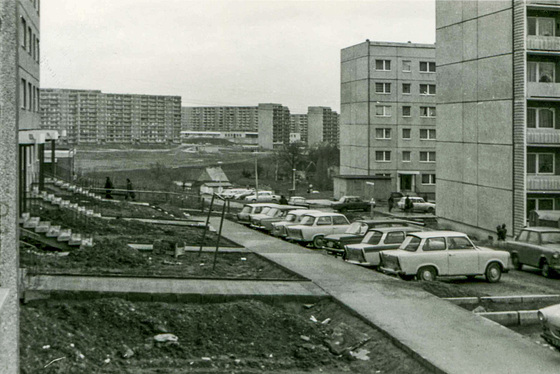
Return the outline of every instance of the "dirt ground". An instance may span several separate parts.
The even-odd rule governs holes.
[[[429,372],[380,333],[347,313],[335,303],[326,300],[313,305],[295,303],[276,306],[254,301],[244,301],[216,304],[177,304],[132,302],[113,298],[86,301],[50,300],[31,303],[21,307],[21,369],[22,373],[200,373],[423,373]]]

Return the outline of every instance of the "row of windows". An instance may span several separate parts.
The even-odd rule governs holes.
[[[27,82],[25,79],[21,79],[20,98],[21,108],[24,109],[35,112],[39,112],[40,108],[39,107],[39,88],[34,86],[31,82]]]
[[[419,61],[419,72],[436,73],[436,66],[435,62],[423,61]],[[386,60],[378,59],[375,60],[376,64],[376,71],[391,71],[391,60]],[[402,72],[411,72],[412,60],[402,60]]]
[[[383,140],[391,139],[392,129],[390,128],[376,128],[375,131],[376,139],[385,139]],[[436,129],[420,129],[420,140],[436,140]],[[403,139],[411,139],[411,128],[407,128],[402,130],[402,135]]]
[[[556,21],[555,18],[541,17],[528,17],[527,23],[527,27],[528,35],[543,36],[555,36]]]
[[[419,151],[419,162],[429,162],[431,163],[436,162],[436,151]],[[375,162],[391,162],[391,155],[392,151],[375,151]],[[402,162],[411,162],[411,151],[402,151]]]
[[[39,40],[33,32],[31,27],[27,25],[27,21],[21,16],[21,44],[22,48],[28,52],[33,58],[37,62],[39,62],[40,56],[40,49]]]
[[[436,84],[419,84],[419,95],[436,95]],[[375,93],[380,94],[391,94],[391,83],[379,82],[375,82]],[[411,94],[411,83],[402,83],[402,94]]]
[[[436,174],[421,174],[421,183],[425,185],[434,185],[436,182]],[[381,176],[391,177],[391,173],[378,173],[374,175]]]
[[[527,128],[555,128],[555,112],[554,108],[527,108]]]
[[[555,160],[554,153],[527,153],[527,174],[542,175],[550,174],[554,174],[555,167]]]
[[[392,106],[388,105],[377,105],[375,115],[378,117],[392,117]],[[436,106],[420,106],[420,117],[432,118],[436,118]],[[402,106],[402,117],[411,117],[411,106]]]

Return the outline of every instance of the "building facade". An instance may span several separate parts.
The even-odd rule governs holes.
[[[438,74],[438,166],[438,214],[447,222],[465,230],[475,230],[494,234],[496,225],[505,223],[511,236],[526,225],[529,211],[536,209],[545,210],[560,210],[560,64],[560,1],[508,1],[440,1],[436,2]]]
[[[294,141],[299,138],[299,142],[307,143],[308,125],[308,114],[291,114],[290,117],[291,122],[290,129],[291,136]],[[298,135],[295,134],[300,134]]]
[[[307,142],[309,146],[313,146],[323,142],[326,142],[338,146],[339,142],[339,115],[329,107],[308,107],[308,111],[307,118],[308,122],[307,135]]]
[[[373,175],[390,177],[393,191],[414,192],[431,199],[435,198],[436,174],[436,80],[435,46],[427,44],[374,42],[367,41],[341,50],[341,73],[340,170],[341,175]]]
[[[258,124],[259,146],[264,149],[271,149],[290,143],[290,133],[291,121],[289,108],[278,104],[267,103],[258,105]]]
[[[41,89],[41,127],[47,129],[66,130],[68,142],[72,144],[131,143],[167,143],[180,141],[181,121],[181,97],[177,96],[122,94],[107,94],[97,90]]]
[[[258,129],[258,107],[254,106],[241,107],[223,106],[218,107],[182,107],[182,124],[181,126],[183,131],[204,131],[227,132],[256,132]]]

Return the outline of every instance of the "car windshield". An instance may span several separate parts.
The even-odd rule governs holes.
[[[560,232],[543,232],[541,235],[541,240],[542,244],[560,244]]]
[[[267,214],[268,212],[271,208],[269,207],[264,207],[260,212],[260,214]]]
[[[415,236],[407,236],[404,241],[400,248],[407,251],[414,252],[418,249],[419,245],[420,245],[421,239]]]
[[[294,222],[296,219],[296,215],[294,214],[288,214],[285,219],[288,222]]]
[[[253,214],[254,212],[254,214],[258,214],[262,212],[263,208],[264,207],[262,207],[258,206],[260,207],[255,207]]]
[[[275,216],[278,211],[278,209],[276,208],[273,208],[269,209],[267,213],[266,214],[266,215],[271,217]]]
[[[301,225],[312,226],[314,222],[315,218],[316,217],[310,216],[303,216],[303,217],[301,221]]]
[[[362,241],[362,243],[367,244],[375,245],[379,243],[383,235],[381,232],[377,231],[371,231],[366,234],[366,235]]]
[[[356,235],[360,234],[360,229],[362,225],[360,222],[353,222],[348,228],[345,233],[349,234],[353,234]]]
[[[244,206],[241,212],[242,213],[250,213],[252,208],[249,206]]]

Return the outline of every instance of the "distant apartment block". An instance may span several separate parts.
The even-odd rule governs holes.
[[[533,210],[560,210],[560,1],[437,1],[436,5],[438,73],[438,181],[437,190],[438,216],[464,230],[476,229],[495,234],[496,225],[506,223],[509,234],[517,233],[526,224],[529,212]]]
[[[268,149],[272,149],[281,145],[290,143],[290,129],[291,125],[290,112],[288,108],[279,104],[265,103],[267,104],[259,104],[258,109],[258,123],[259,145],[261,148]]]
[[[258,129],[258,106],[252,106],[236,107],[228,106],[222,106],[218,107],[182,107],[182,131],[240,132],[256,132]]]
[[[339,145],[339,115],[329,107],[308,107],[308,112],[307,116],[308,124],[307,142],[309,146],[313,146],[325,142],[336,145]]]
[[[435,46],[430,44],[375,42],[367,41],[341,50],[341,68],[340,173],[342,177],[368,176],[389,177],[393,191],[415,192],[434,199],[436,182],[436,77]],[[309,142],[313,140],[311,118],[309,118]]]
[[[167,143],[180,141],[181,121],[181,97],[176,96],[122,94],[109,94],[96,90],[46,89],[41,89],[41,127],[47,129],[66,130],[69,143],[78,144],[117,143]]]
[[[290,129],[291,136],[293,141],[300,141],[307,144],[308,124],[308,118],[307,114],[291,114],[290,117],[291,122]],[[299,136],[295,134],[299,134]]]

